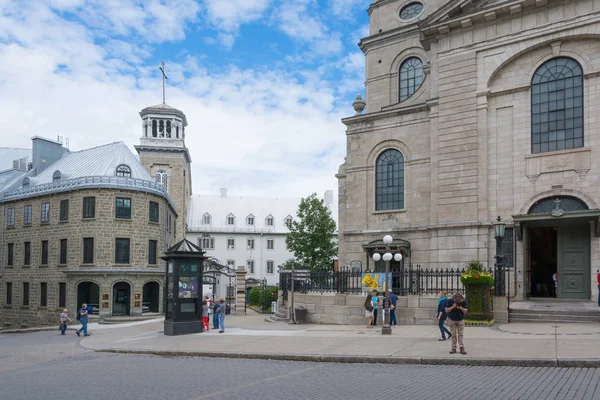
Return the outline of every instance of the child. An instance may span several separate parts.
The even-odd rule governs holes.
[[[61,315],[60,314],[60,319],[59,324],[60,322],[60,327],[61,335],[65,335],[65,332],[67,328],[67,323],[69,322],[70,324],[71,320],[68,316],[68,309],[64,309]]]

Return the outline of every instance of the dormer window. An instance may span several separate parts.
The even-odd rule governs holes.
[[[273,216],[269,215],[268,217],[267,215],[266,221],[266,225],[269,226],[274,226],[274,220]]]
[[[121,177],[131,177],[131,170],[129,166],[125,165],[121,164],[123,165],[119,165],[116,169],[116,176]]]
[[[28,188],[30,184],[30,181],[28,177],[25,177],[22,182],[22,187],[24,188]]]
[[[203,225],[210,225],[211,223],[211,215],[207,213],[204,213],[202,221]]]
[[[291,228],[292,222],[293,222],[293,218],[292,217],[288,215],[285,219],[284,221],[286,226],[286,227]]]
[[[235,216],[233,214],[229,214],[227,217],[227,225],[235,225]]]
[[[58,170],[53,173],[52,182],[53,180],[53,184],[54,183],[60,182],[61,178],[61,174]]]
[[[252,214],[248,216],[246,220],[247,224],[247,225],[252,226],[254,226],[254,222],[255,218]]]

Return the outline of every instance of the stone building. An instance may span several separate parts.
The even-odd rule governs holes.
[[[65,307],[74,312],[84,301],[93,307],[92,315],[99,314],[100,318],[116,315],[140,315],[144,312],[162,313],[163,300],[164,261],[159,258],[166,249],[184,237],[185,223],[186,214],[187,196],[191,195],[190,174],[190,158],[184,142],[186,119],[182,112],[164,105],[143,109],[140,114],[143,120],[141,144],[135,147],[140,154],[140,160],[121,142],[73,152],[63,147],[61,143],[38,137],[32,139],[31,164],[16,162],[11,169],[0,172],[0,205],[2,212],[0,243],[2,251],[0,270],[0,326],[5,327],[32,326],[56,322],[57,313]]]
[[[600,134],[596,113],[600,111],[600,0],[559,1],[543,0],[376,0],[369,6],[370,32],[359,44],[366,57],[366,98],[355,102],[356,115],[342,120],[347,127],[347,155],[337,174],[339,181],[339,234],[340,264],[362,263],[363,269],[383,269],[383,263],[374,265],[370,257],[373,248],[381,245],[384,234],[392,234],[397,250],[405,254],[402,263],[434,268],[464,267],[469,260],[479,260],[492,267],[497,249],[491,224],[499,215],[507,224],[506,235],[499,250],[511,272],[512,295],[519,299],[556,296],[560,299],[596,299],[596,273],[600,263],[599,189],[598,185]],[[558,276],[558,288],[554,294],[552,275]],[[402,267],[393,261],[392,268]]]

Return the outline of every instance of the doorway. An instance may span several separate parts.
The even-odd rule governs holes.
[[[553,278],[554,274],[558,273],[557,252],[557,244],[558,232],[557,227],[539,227],[530,229],[530,262],[528,274],[528,293],[530,297],[539,297],[544,298],[557,297],[556,289]]]
[[[93,282],[87,281],[85,282],[80,282],[77,287],[77,307],[79,308],[85,302],[88,306],[88,311],[90,306],[92,311],[89,311],[89,314],[99,314],[99,304],[100,292],[99,285]]]
[[[147,282],[143,287],[142,313],[148,312],[157,313],[159,312],[159,284],[156,282]]]
[[[126,316],[130,315],[130,287],[129,283],[125,282],[119,282],[114,284],[113,289],[113,305],[112,316]]]

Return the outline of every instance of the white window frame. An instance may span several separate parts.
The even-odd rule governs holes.
[[[210,214],[209,213],[205,213],[202,218],[202,224],[205,225],[211,225],[212,222],[212,218]]]
[[[7,227],[14,227],[15,225],[15,208],[13,207],[7,209]]]
[[[226,261],[228,267],[234,269],[235,269],[235,260],[229,259],[228,261],[227,259],[227,263]]]
[[[288,229],[291,228],[292,223],[294,218],[288,215],[284,220],[284,223],[285,225]]]
[[[254,215],[250,214],[252,215],[247,216],[246,220],[246,224],[250,226],[254,226],[255,224],[255,219]]]
[[[227,249],[230,250],[234,250],[235,248],[235,238],[227,238]]]
[[[267,245],[267,250],[274,250],[275,239],[273,238],[268,238],[266,239]],[[269,244],[271,244],[271,246],[269,249]]]
[[[207,236],[203,236],[198,238],[199,244],[200,249],[214,250],[214,246],[215,238],[209,235]],[[205,240],[207,245],[206,247],[205,245]]]
[[[255,248],[255,239],[251,237],[252,238],[247,238],[247,250],[254,250]]]
[[[254,270],[255,264],[254,260],[247,260],[246,264],[246,268],[248,273],[253,274],[255,273],[255,268]]]
[[[274,274],[274,261],[272,260],[268,260],[266,263],[266,273],[269,274]],[[268,270],[271,269],[271,271]]]
[[[271,227],[273,227],[275,225],[274,222],[274,217],[271,215],[270,215],[266,217],[265,221],[265,225]]]
[[[226,224],[229,226],[234,226],[235,224],[235,216],[233,214],[229,214],[226,218]]]

